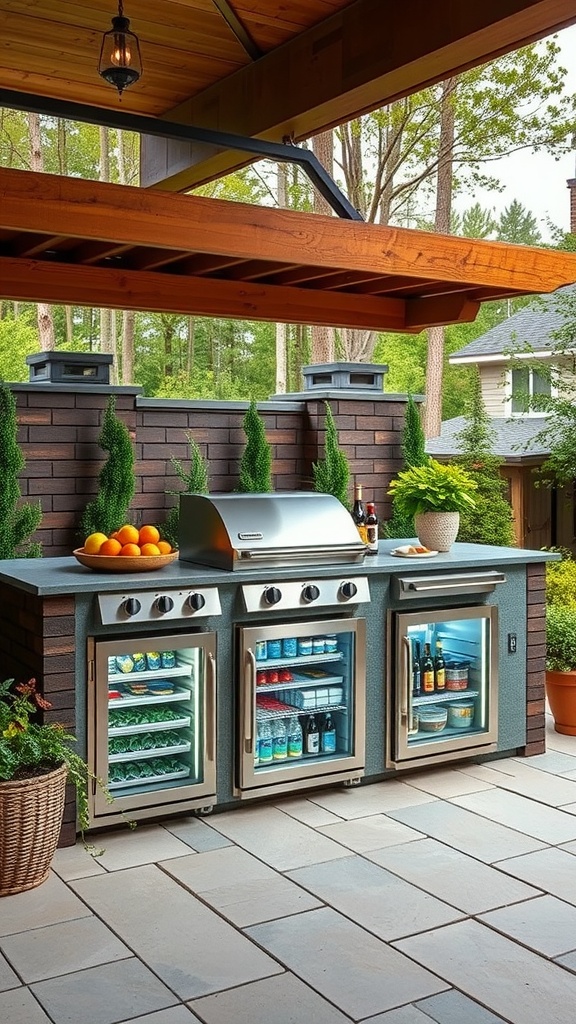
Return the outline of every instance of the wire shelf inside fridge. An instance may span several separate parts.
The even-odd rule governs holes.
[[[132,679],[145,680],[152,680],[160,678],[165,678],[190,677],[192,673],[192,666],[183,665],[170,668],[163,668],[159,666],[157,669],[150,670],[123,672],[119,670],[108,675],[108,680],[111,685],[119,682],[119,681]]]
[[[191,691],[187,689],[176,688],[173,692],[168,694],[128,695],[117,698],[109,699],[108,704],[109,708],[118,708],[165,703],[172,702],[186,702],[190,699]]]
[[[475,698],[479,696],[479,691],[470,689],[465,690],[451,691],[446,691],[442,693],[425,694],[417,697],[413,695],[412,700],[412,706],[425,706],[429,704],[435,704],[444,703],[448,701],[463,699]]]
[[[112,737],[116,736],[129,735],[144,732],[151,732],[167,730],[172,728],[176,729],[190,726],[191,719],[189,715],[182,718],[156,722],[150,722],[116,727],[112,726],[108,728],[108,735]]]
[[[290,669],[295,666],[314,665],[325,663],[330,663],[343,660],[344,654],[340,650],[332,653],[299,655],[294,657],[268,658],[256,661],[257,670],[265,670],[269,668],[286,668]]]
[[[256,708],[256,718],[257,722],[274,720],[288,717],[321,714],[337,711],[348,711],[347,705],[338,704],[336,705],[328,705],[309,708],[298,708],[292,705],[282,705],[282,707],[273,710]]]
[[[159,757],[189,752],[191,748],[191,742],[186,742],[179,745],[128,751],[108,755],[109,763],[120,762],[126,762],[145,759],[152,757]]]
[[[121,780],[114,782],[108,782],[107,787],[110,791],[122,788],[132,787],[161,783],[190,776],[190,770],[187,766],[183,766],[181,770],[142,778]]]
[[[442,730],[434,731],[427,731],[421,730],[408,736],[408,747],[425,745],[451,738],[455,738],[464,739],[468,736],[477,735],[485,733],[486,729],[473,727],[459,728],[446,726]]]
[[[271,692],[279,690],[287,690],[302,689],[305,685],[306,689],[326,687],[328,685],[343,685],[343,676],[327,676],[320,679],[315,679],[295,674],[293,680],[289,682],[280,681],[277,683],[257,684],[257,693],[262,693]]]

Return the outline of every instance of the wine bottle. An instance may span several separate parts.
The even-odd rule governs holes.
[[[419,641],[415,641],[415,655],[413,659],[412,674],[412,692],[413,696],[418,697],[421,695],[421,673],[420,662],[421,658],[420,651],[420,645]]]
[[[366,512],[362,498],[362,484],[354,484],[354,502],[351,514],[361,539],[363,543],[367,544]]]
[[[422,660],[421,675],[422,689],[424,693],[433,693],[435,685],[435,678],[434,663],[431,656],[430,645],[429,643],[425,643],[424,648],[424,656]]]
[[[306,724],[304,736],[304,751],[306,755],[318,755],[320,748],[320,740],[318,724],[314,715],[310,715]]]
[[[374,503],[368,502],[366,505],[366,529],[368,554],[378,554],[378,520]]]
[[[443,655],[442,645],[440,641],[436,641],[436,653],[434,661],[435,689],[438,692],[445,692],[446,684],[445,661]]]

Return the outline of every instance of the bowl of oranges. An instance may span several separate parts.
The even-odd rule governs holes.
[[[109,536],[99,532],[92,533],[86,539],[83,546],[73,551],[73,555],[83,565],[94,570],[117,572],[142,572],[159,569],[177,559],[179,553],[166,541],[161,539],[159,530],[154,525],[144,525],[139,528],[130,524],[126,524]]]

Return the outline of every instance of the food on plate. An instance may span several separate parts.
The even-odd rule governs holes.
[[[405,546],[400,546],[394,549],[395,552],[407,555],[421,555],[430,553],[430,549],[422,545],[403,545]]]

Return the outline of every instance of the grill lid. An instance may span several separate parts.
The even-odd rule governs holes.
[[[179,546],[181,560],[229,570],[241,568],[361,562],[366,554],[366,549],[348,512],[334,496],[313,492],[282,492],[278,493],[204,495],[183,493],[180,497]]]

